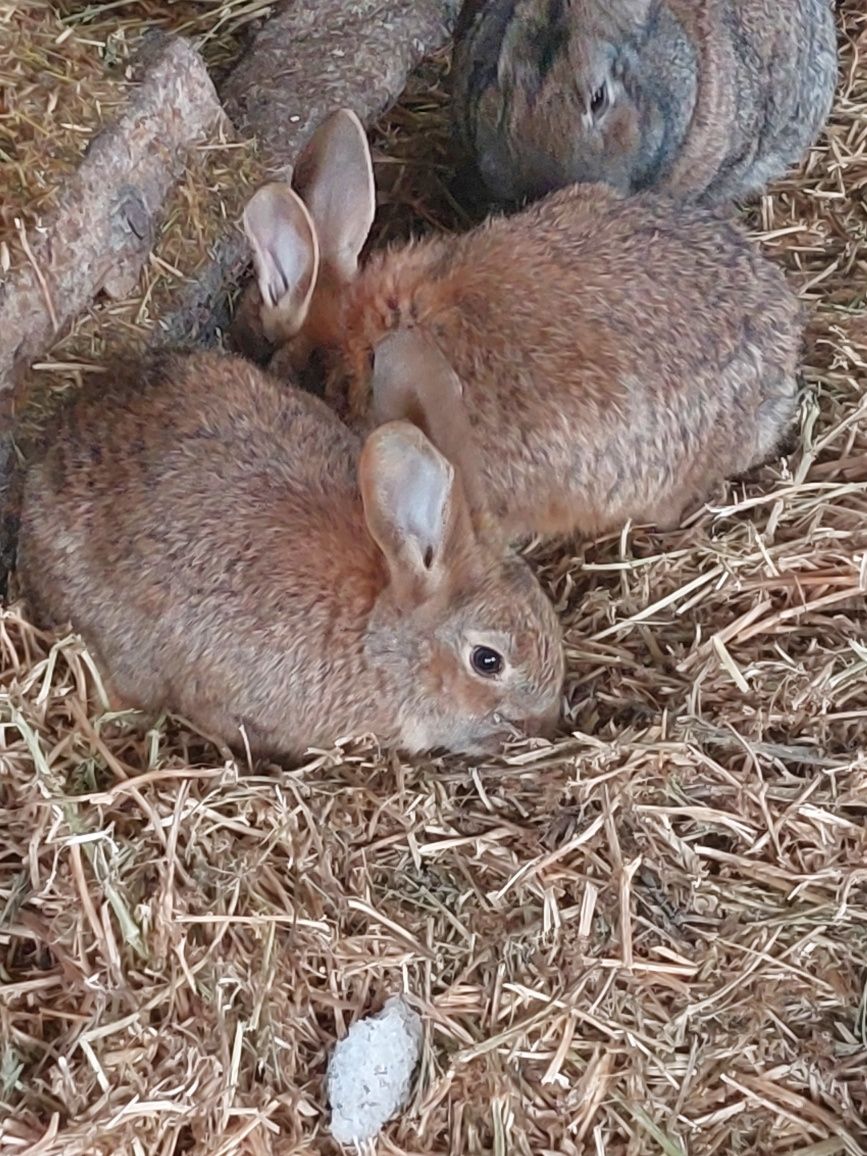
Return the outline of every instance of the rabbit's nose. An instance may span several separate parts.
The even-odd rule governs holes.
[[[556,732],[560,714],[559,705],[556,709],[540,714],[529,715],[523,721],[522,728],[527,737],[537,737],[552,740]]]

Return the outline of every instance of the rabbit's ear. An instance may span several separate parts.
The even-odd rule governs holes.
[[[429,419],[439,414],[450,415],[463,406],[461,381],[437,346],[418,329],[401,327],[386,334],[375,347],[371,387],[372,397],[372,416],[379,423],[395,420],[411,420],[432,437]]]
[[[348,109],[340,109],[329,116],[317,129],[305,147],[295,167],[292,183],[309,209],[322,244],[322,260],[335,270],[341,280],[350,281],[357,271],[359,256],[369,234],[375,214],[375,185],[371,156],[364,127],[355,113]]]
[[[390,422],[375,429],[367,438],[359,464],[359,482],[368,530],[386,558],[393,589],[400,604],[407,609],[419,604],[433,594],[445,580],[449,569],[446,559],[460,518],[461,498],[455,490],[454,469],[417,427],[406,422]]]
[[[377,423],[400,420],[411,422],[424,432],[434,445],[456,468],[476,530],[490,529],[487,506],[478,469],[473,434],[463,399],[463,388],[460,379],[437,345],[417,329],[400,328],[386,335],[375,348],[371,387],[372,399],[372,416]]]
[[[247,204],[243,217],[245,231],[252,245],[254,264],[263,301],[266,307],[278,311],[283,336],[288,337],[297,332],[305,320],[317,278],[319,265],[319,248],[315,228],[308,211],[296,193],[285,184],[271,183],[260,188]]]

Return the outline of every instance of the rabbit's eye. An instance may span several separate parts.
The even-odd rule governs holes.
[[[592,93],[590,104],[590,113],[594,118],[598,118],[607,110],[609,102],[608,91],[608,86],[604,83]]]
[[[475,672],[484,677],[493,677],[501,673],[503,666],[503,657],[493,649],[483,646],[475,646],[471,654],[471,663]]]

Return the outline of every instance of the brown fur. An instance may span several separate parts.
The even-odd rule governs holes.
[[[557,193],[512,218],[495,218],[462,237],[435,237],[375,255],[353,279],[316,285],[301,336],[313,331],[330,367],[329,395],[353,423],[367,429],[376,419],[370,393],[372,357],[384,334],[399,328],[415,328],[438,344],[463,383],[463,406],[489,505],[513,539],[532,533],[599,532],[620,527],[627,519],[675,525],[685,508],[722,481],[768,459],[794,416],[802,311],[780,272],[756,253],[739,231],[703,208],[678,206],[652,193],[625,200],[604,186],[581,186]]]
[[[254,750],[293,754],[369,731],[410,751],[442,746],[457,750],[487,749],[515,731],[547,728],[556,714],[563,674],[558,625],[552,608],[523,562],[476,527],[458,477],[418,430],[404,422],[382,427],[364,444],[322,402],[277,381],[239,359],[202,354],[162,356],[131,377],[104,378],[84,389],[58,417],[43,457],[32,465],[26,478],[20,541],[21,581],[40,616],[58,624],[71,621],[92,647],[109,680],[115,701],[152,711],[171,709],[230,744],[241,745],[241,727]],[[419,543],[396,513],[390,495],[406,490],[404,461],[410,454],[448,486],[442,534],[432,542],[430,565],[419,562]],[[468,637],[499,648],[510,665],[501,680],[482,679],[469,667]]]

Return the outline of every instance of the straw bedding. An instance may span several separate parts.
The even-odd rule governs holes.
[[[127,65],[143,32],[156,27],[169,27],[190,36],[198,43],[217,78],[243,43],[244,30],[254,17],[268,10],[263,0],[228,0],[224,3],[203,5],[194,0],[161,4],[149,2],[88,4],[39,0],[0,0],[0,234],[0,254],[4,271],[21,259],[20,234],[16,221],[32,229],[51,206],[93,135],[123,103]]]
[[[155,2],[43,5],[29,1],[0,17],[0,42],[8,73],[0,63],[0,79],[10,78],[5,119],[0,115],[0,162],[6,137],[16,145],[10,163],[0,163],[0,253],[8,267],[24,259],[16,219],[36,227],[77,160],[115,105],[122,103],[126,68],[143,33],[157,26],[178,31],[193,38],[218,78],[244,41],[244,32],[253,16],[269,10],[260,0],[230,1],[205,9],[197,2],[160,4]],[[229,222],[239,218],[244,204],[263,177],[253,142],[228,137],[222,125],[192,153],[183,177],[168,198],[158,240],[145,265],[137,291],[124,300],[97,299],[53,349],[24,374],[16,397],[17,439],[24,452],[60,394],[79,385],[86,374],[99,373],[110,356],[146,347],[167,310],[177,304],[179,291],[208,264],[209,253]],[[65,83],[59,79],[61,68],[66,70]]]
[[[40,634],[15,604],[0,619],[0,1151],[52,1156],[99,1153],[283,1155],[332,1151],[322,1089],[328,1049],[353,1020],[399,989],[412,993],[427,1028],[413,1102],[380,1142],[379,1152],[399,1154],[772,1154],[830,1156],[867,1150],[867,299],[867,21],[862,0],[848,0],[841,8],[842,80],[831,128],[803,168],[752,211],[750,223],[815,309],[806,349],[801,446],[788,461],[728,487],[676,534],[628,530],[620,536],[531,552],[568,629],[568,709],[559,741],[477,765],[458,760],[403,762],[365,742],[312,755],[303,767],[250,767],[217,750],[178,719],[146,728],[106,713],[99,676],[78,639]],[[449,195],[440,61],[420,70],[400,106],[378,128],[381,236],[404,233],[409,223],[462,224]],[[97,364],[111,314],[98,307],[40,372],[61,391]],[[159,5],[115,4],[126,15]]]

